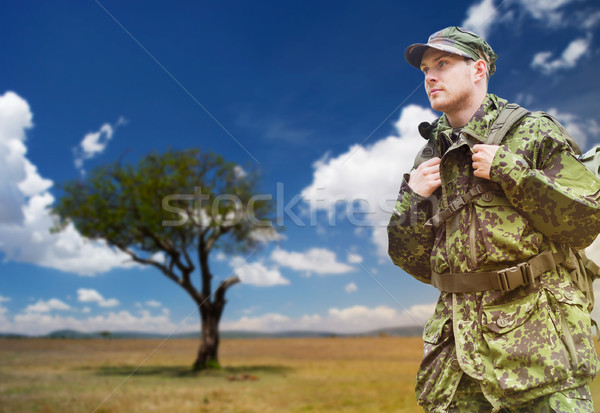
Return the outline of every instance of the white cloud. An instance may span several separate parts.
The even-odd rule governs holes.
[[[73,151],[75,157],[74,161],[75,167],[84,173],[83,166],[84,161],[91,159],[100,154],[105,150],[109,142],[113,137],[115,130],[120,126],[128,122],[121,116],[115,125],[104,123],[97,132],[90,132],[85,135],[78,147],[74,148]]]
[[[297,318],[292,318],[278,313],[270,313],[254,317],[245,316],[233,321],[224,320],[221,324],[221,329],[226,330],[269,331],[269,332],[299,330],[306,330],[323,331],[339,333],[356,333],[374,330],[379,328],[424,325],[425,321],[433,314],[435,304],[428,304],[424,305],[416,305],[407,310],[400,311],[387,306],[380,306],[372,308],[358,305],[342,309],[334,308],[329,309],[326,315],[312,314],[307,314]]]
[[[245,170],[244,168],[239,165],[235,165],[237,166],[234,166],[234,174],[236,178],[240,179],[245,178],[248,174]]]
[[[26,179],[18,183],[18,187],[25,196],[33,196],[44,192],[50,188],[53,184],[53,181],[43,178],[39,175],[37,171],[37,167],[30,162],[26,159],[24,159],[24,163]]]
[[[563,7],[578,0],[510,0],[506,1],[482,0],[478,3],[473,4],[467,9],[466,18],[462,21],[461,26],[477,33],[485,39],[490,32],[492,27],[500,23],[510,24],[514,29],[521,23],[518,16],[527,16],[544,24],[548,27],[555,29],[569,25],[580,26],[583,24],[586,28],[594,23],[594,20],[587,14],[578,18],[567,19],[564,12]]]
[[[548,26],[553,27],[562,26],[566,20],[562,8],[567,5],[578,0],[516,0],[512,2],[517,4],[534,19],[544,22]]]
[[[350,264],[359,264],[363,262],[364,260],[365,259],[361,256],[363,255],[359,255],[353,252],[345,251],[348,253],[346,257],[346,258]]]
[[[351,282],[344,287],[345,293],[346,291],[349,295],[350,294],[359,290],[358,289],[357,285],[353,282]]]
[[[273,313],[269,313],[258,317],[252,317],[244,316],[236,321],[222,321],[220,324],[220,329],[225,330],[261,331],[279,331],[291,329],[292,321],[290,317],[284,315]]]
[[[565,7],[581,0],[510,0],[504,1],[482,0],[477,3],[472,4],[467,10],[466,16],[461,25],[480,34],[484,38],[490,33],[491,27],[502,23],[514,30],[518,30],[521,26],[529,23],[524,17],[532,19],[548,28],[555,30],[567,27],[586,30],[592,30],[600,21],[600,11],[593,7],[573,9],[569,9]]]
[[[133,315],[127,311],[111,312],[105,315],[91,316],[84,319],[78,319],[72,316],[66,317],[41,313],[30,312],[20,313],[14,316],[12,321],[6,321],[3,330],[18,333],[36,335],[42,335],[56,330],[71,329],[83,332],[112,331],[131,331],[150,332],[169,333],[175,330],[176,326],[169,318],[168,314],[153,316],[146,311],[139,316]],[[0,330],[3,325],[0,318]]]
[[[496,18],[495,14],[497,13],[496,8],[494,4],[494,0],[482,0],[482,2],[471,5],[467,11],[467,16],[460,26],[479,34],[481,37],[486,38]]]
[[[12,301],[11,300],[9,297],[5,297],[0,295],[0,303]]]
[[[145,302],[146,305],[150,307],[158,307],[162,306],[162,303],[158,301],[154,300],[149,300]]]
[[[198,331],[199,327],[196,316],[184,323],[174,322],[170,319],[169,309],[163,308],[160,314],[154,316],[148,311],[141,311],[138,315],[134,315],[127,311],[112,312],[102,315],[89,315],[91,311],[90,307],[85,307],[81,310],[81,314],[87,314],[86,318],[77,318],[74,311],[68,317],[57,313],[50,313],[52,310],[75,310],[59,299],[51,299],[47,301],[40,300],[36,304],[30,305],[14,315],[10,315],[8,309],[4,307],[0,300],[0,332],[34,335],[43,335],[58,330],[71,329],[83,332],[114,331],[134,331],[162,333],[166,334],[175,332]],[[83,295],[91,299],[98,298],[97,294],[88,292]]]
[[[262,259],[254,263],[246,262],[240,257],[233,257],[229,262],[230,266],[234,269],[234,273],[239,277],[243,283],[259,286],[263,286],[286,285],[290,283],[289,280],[282,276],[278,266],[290,268],[298,271],[302,271],[309,275],[314,272],[320,275],[345,273],[356,270],[351,266],[337,261],[335,253],[323,248],[313,248],[305,252],[289,252],[276,247],[268,258],[277,265],[267,266]]]
[[[26,313],[32,312],[39,313],[45,313],[49,312],[53,310],[70,310],[71,308],[69,305],[58,299],[54,298],[47,301],[40,300],[36,303],[28,306],[24,309]]]
[[[19,187],[20,183],[25,181],[27,177],[26,164],[27,160],[25,156],[27,150],[24,144],[26,138],[25,130],[33,127],[32,116],[29,106],[26,102],[13,92],[7,92],[0,97],[0,200],[0,224],[20,224],[24,218],[21,207],[25,200],[25,196]]]
[[[386,229],[398,192],[403,174],[411,169],[418,150],[425,144],[425,140],[419,135],[417,127],[423,121],[432,121],[438,117],[432,111],[413,104],[404,108],[395,126],[397,134],[380,140],[369,146],[354,145],[346,152],[334,158],[321,159],[314,164],[313,183],[302,190],[302,195],[311,208],[325,210],[335,214],[337,205],[341,203],[346,205],[346,216],[351,224],[373,228],[372,237],[380,255],[387,256],[387,234]]]
[[[352,253],[348,252],[347,255],[347,259],[348,263],[355,264],[359,264],[363,262],[364,260],[364,258],[362,256],[355,253]]]
[[[582,26],[586,29],[590,30],[592,29],[600,23],[600,10],[599,10],[592,13],[583,13],[582,18]]]
[[[504,29],[517,30],[522,26],[529,23],[525,17],[535,20],[536,24],[540,24],[547,28],[554,30],[565,28],[571,28],[588,31],[592,30],[600,21],[600,11],[593,9],[572,11],[564,7],[580,0],[510,0],[506,1],[483,0],[471,5],[467,10],[466,17],[460,25],[476,32],[486,39],[493,29],[502,24]],[[582,39],[576,39],[560,58],[550,60],[552,52],[541,52],[535,55],[532,65],[538,66],[543,65],[550,71],[571,67],[580,57],[584,45]]]
[[[303,271],[309,274],[313,272],[320,275],[335,274],[340,274],[350,272],[355,270],[355,268],[344,263],[338,262],[335,253],[329,250],[322,248],[314,248],[310,249],[305,252],[290,252],[277,248],[271,253],[271,259],[280,265],[286,267],[299,271]]]
[[[0,200],[0,251],[4,252],[6,260],[25,262],[83,275],[92,275],[104,272],[116,267],[127,268],[134,266],[127,255],[113,250],[101,241],[90,241],[83,238],[71,224],[61,233],[51,234],[50,229],[55,223],[48,209],[54,203],[54,198],[48,191],[54,183],[50,180],[42,177],[27,157],[26,131],[33,127],[31,110],[27,102],[12,91],[0,96]]]
[[[250,231],[249,236],[252,240],[265,244],[271,242],[280,241],[286,239],[286,236],[281,233],[277,231],[273,227],[269,226],[265,226],[261,227],[257,227]]]
[[[331,308],[324,315],[316,314],[307,314],[294,318],[282,314],[270,313],[253,317],[245,315],[236,320],[223,320],[219,326],[223,330],[265,331],[270,332],[297,330],[309,330],[342,333],[352,333],[363,332],[381,328],[423,325],[433,312],[435,304],[414,305],[407,310],[399,310],[386,306],[369,307],[357,305],[345,308]],[[23,311],[10,318],[7,309],[0,304],[0,331],[34,335],[42,335],[56,330],[71,329],[83,332],[112,331],[133,331],[166,333],[190,331],[198,331],[199,325],[194,321],[186,322],[182,325],[171,320],[169,310],[165,308],[159,315],[152,315],[148,310],[143,310],[134,315],[127,311],[111,312],[107,314],[77,318],[73,316],[63,316],[42,311]],[[90,309],[86,306],[81,312],[89,315]],[[255,312],[255,307],[246,312]]]
[[[531,63],[531,68],[538,69],[544,74],[549,75],[561,70],[570,69],[575,67],[578,60],[585,56],[591,44],[591,37],[574,39],[567,47],[559,57],[552,59],[553,53],[549,51],[543,51],[535,54]]]
[[[93,132],[89,133],[85,136],[81,142],[81,148],[86,158],[88,159],[94,155],[102,153],[106,147],[114,132],[113,128],[107,123],[103,124],[98,132]],[[106,140],[102,139],[103,134],[106,138]]]
[[[244,262],[244,260],[239,257],[235,257],[229,262],[234,269],[234,273],[240,278],[243,283],[258,286],[264,286],[285,285],[289,284],[289,280],[283,277],[278,268],[267,268],[264,263],[260,261],[252,263]]]
[[[78,298],[78,302],[93,302],[97,303],[100,307],[113,307],[119,305],[119,301],[113,298],[109,299],[105,299],[100,293],[93,289],[86,289],[82,288],[77,290]]]

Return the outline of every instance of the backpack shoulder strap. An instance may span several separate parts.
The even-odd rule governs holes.
[[[416,169],[419,165],[435,156],[441,156],[437,147],[431,137],[431,134],[437,125],[439,119],[430,124],[431,123],[426,122],[422,122],[418,127],[420,135],[428,141],[420,150],[416,157],[414,162],[413,169]]]
[[[440,156],[439,152],[436,146],[432,140],[429,140],[420,150],[415,159],[413,167],[415,169],[421,164],[435,156]]]
[[[566,140],[572,150],[576,155],[581,156],[582,152],[579,146],[573,137],[569,133],[563,125],[554,117],[548,113],[541,111],[533,113],[546,118],[553,122]]]
[[[499,145],[509,130],[520,120],[525,116],[530,113],[528,110],[515,103],[509,103],[501,110],[498,116],[491,126],[490,131],[486,140],[486,143],[492,145]]]
[[[553,116],[543,111],[531,112],[515,103],[509,103],[501,110],[498,116],[492,125],[486,141],[487,144],[496,145],[500,144],[510,129],[525,116],[531,114],[540,117],[544,117],[551,121],[559,130],[562,135],[566,140],[573,152],[577,155],[581,155],[582,151],[573,137],[568,132],[564,126]]]

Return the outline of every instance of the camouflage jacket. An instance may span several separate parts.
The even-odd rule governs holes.
[[[490,176],[500,187],[495,196],[480,197],[466,205],[436,230],[424,225],[438,205],[442,209],[456,197],[466,193],[473,186],[472,151],[467,138],[484,143],[488,130],[506,101],[490,94],[453,143],[452,130],[444,115],[429,132],[429,139],[433,139],[443,155],[440,170],[442,185],[430,198],[423,198],[408,188],[406,174],[388,227],[389,253],[394,263],[422,282],[430,283],[432,269],[439,273],[458,272],[465,273],[505,268],[560,245],[582,248],[591,243],[600,230],[600,181],[577,160],[555,125],[546,118],[528,115],[508,132],[493,161]],[[541,275],[534,284],[508,292],[492,291],[465,293],[441,293],[434,312],[424,327],[424,357],[418,373],[416,390],[419,401],[428,411],[444,412],[451,400],[463,372],[480,381],[483,392],[495,409],[521,403],[552,393],[587,384],[600,368],[591,337],[591,324],[586,297],[572,284],[567,263]]]

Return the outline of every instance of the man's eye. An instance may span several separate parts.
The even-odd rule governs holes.
[[[446,61],[441,61],[438,66],[441,67],[443,67],[448,64],[447,63]]]

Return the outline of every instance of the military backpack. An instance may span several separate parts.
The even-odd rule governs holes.
[[[503,108],[494,122],[486,139],[486,144],[499,145],[511,128],[526,116],[531,115],[545,117],[555,124],[567,141],[573,152],[584,165],[596,175],[600,177],[600,145],[596,146],[587,152],[583,154],[575,140],[561,124],[550,114],[543,112],[531,112],[517,104],[510,103]],[[568,246],[562,246],[565,257],[564,263],[570,270],[572,280],[588,299],[588,309],[591,313],[594,306],[594,294],[592,282],[600,277],[600,236],[589,246],[583,250],[575,251]],[[473,200],[489,192],[498,190],[498,185],[486,180],[478,179],[469,192],[452,200],[442,211],[436,210],[425,226],[438,227],[449,218]],[[437,147],[430,139],[415,159],[415,168],[423,162],[435,156],[439,156]],[[419,126],[421,134],[425,137],[435,125],[424,123]],[[475,278],[465,278],[466,282],[472,283]],[[438,277],[438,280],[449,279]],[[459,278],[458,284],[462,283]],[[460,286],[455,287],[460,290]]]
[[[573,152],[583,164],[597,176],[600,177],[600,145],[595,146],[584,154],[575,140],[568,132],[562,124],[551,115],[545,112],[530,112],[517,104],[511,103],[502,110],[493,125],[485,143],[499,145],[504,137],[511,128],[524,117],[531,114],[544,117],[553,122],[567,141]],[[589,246],[584,250],[575,251],[567,246],[570,259],[565,263],[570,267],[572,280],[584,294],[589,301],[588,310],[592,312],[594,305],[594,299],[593,280],[600,278],[600,267],[596,264],[600,262],[600,236]]]

